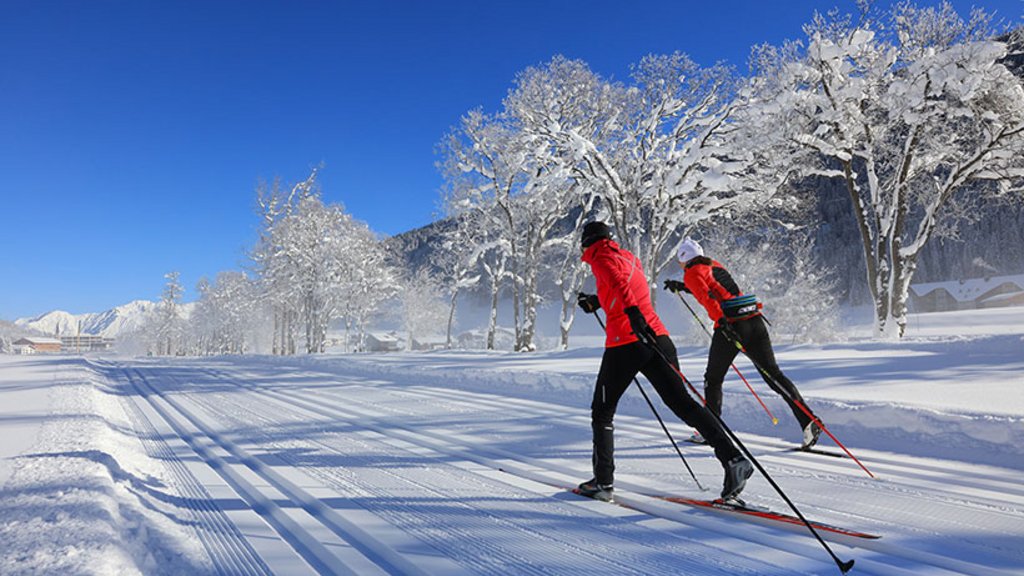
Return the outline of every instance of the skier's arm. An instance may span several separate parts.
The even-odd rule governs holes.
[[[684,283],[689,291],[700,304],[705,308],[712,320],[717,321],[714,315],[716,310],[715,301],[710,282],[710,266],[698,265],[686,269],[684,276]]]

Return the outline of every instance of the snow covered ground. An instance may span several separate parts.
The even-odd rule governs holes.
[[[617,417],[617,498],[628,507],[587,500],[560,489],[590,477],[589,400],[601,349],[588,346],[564,352],[522,354],[458,352],[289,358],[150,359],[0,356],[0,574],[710,574],[839,574],[836,564],[806,528],[759,524],[720,512],[702,511],[644,496],[655,493],[710,499],[721,486],[721,469],[705,446],[679,445],[707,493],[697,488],[638,392],[629,390]],[[737,364],[781,421],[775,427],[736,377],[726,380],[725,418],[789,497],[810,519],[879,535],[875,541],[821,533],[839,558],[857,560],[851,574],[1023,574],[1024,555],[1024,309],[914,316],[909,338],[899,343],[875,343],[853,330],[844,344],[778,347],[779,361],[829,427],[877,477],[872,479],[850,459],[790,452],[800,437],[794,421],[745,360]],[[787,505],[759,474],[743,494],[752,503],[787,512]],[[705,348],[688,344],[680,347],[683,370],[695,382],[702,374]],[[655,398],[655,404],[678,440],[689,434]],[[823,449],[840,452],[830,440],[822,438]]]

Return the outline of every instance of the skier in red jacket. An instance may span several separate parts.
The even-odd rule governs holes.
[[[817,442],[821,430],[811,417],[812,413],[795,386],[782,371],[776,361],[766,323],[753,297],[741,298],[745,296],[723,265],[705,256],[702,247],[694,240],[686,237],[678,251],[678,260],[684,271],[684,281],[666,280],[665,288],[674,292],[684,291],[689,293],[704,307],[715,326],[704,379],[706,407],[720,416],[722,409],[722,385],[728,369],[739,352],[735,342],[739,342],[761,373],[767,384],[786,401],[803,431],[802,449],[807,450]],[[699,431],[690,438],[691,442],[704,443],[703,434]]]
[[[725,471],[725,478],[721,495],[723,499],[734,499],[743,489],[753,470],[751,463],[742,455],[712,414],[686,392],[680,375],[676,349],[652,305],[649,288],[639,259],[612,240],[610,228],[602,222],[590,222],[584,227],[581,243],[583,251],[582,260],[590,265],[596,281],[597,295],[579,294],[579,304],[588,314],[604,307],[607,321],[605,349],[596,383],[591,409],[593,437],[593,478],[579,485],[579,493],[601,500],[612,500],[614,467],[613,420],[618,401],[639,371],[646,376],[667,406],[681,419],[702,434],[713,448]],[[653,350],[655,345],[674,366],[670,366]]]

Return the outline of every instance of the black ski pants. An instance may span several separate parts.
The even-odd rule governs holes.
[[[762,377],[771,389],[783,397],[802,429],[812,420],[795,402],[806,405],[800,393],[795,386],[782,371],[776,361],[766,323],[761,315],[730,324],[728,328],[716,326],[712,340],[704,380],[704,386],[706,406],[716,414],[722,415],[722,387],[725,376],[740,351],[731,338],[737,338],[751,359],[760,369]]]
[[[593,436],[593,468],[596,481],[602,484],[612,484],[614,476],[614,456],[613,421],[618,402],[637,374],[643,373],[672,412],[688,425],[698,430],[713,448],[716,456],[724,464],[740,454],[718,422],[701,404],[690,396],[685,389],[683,381],[677,371],[679,367],[676,349],[669,336],[658,336],[655,342],[664,356],[672,362],[670,367],[654,350],[639,342],[605,349],[595,388],[591,409]]]

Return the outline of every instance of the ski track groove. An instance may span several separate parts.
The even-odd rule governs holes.
[[[181,423],[170,415],[169,410],[174,409],[173,405],[163,409],[151,396],[155,396],[166,401],[161,393],[150,383],[140,369],[136,368],[134,377],[126,370],[126,376],[140,398],[148,403],[186,443],[195,453],[198,458],[216,471],[236,492],[240,498],[250,504],[251,508],[273,529],[279,534],[285,542],[313,567],[322,565],[299,539],[297,528],[282,520],[279,508],[266,497],[259,501],[253,496],[259,489],[240,478],[232,478],[224,471],[227,467],[226,463],[207,449],[198,445],[197,435],[189,432],[182,427]]]
[[[193,528],[210,556],[217,573],[225,575],[272,575],[270,569],[235,526],[213,502],[213,498],[191,473],[163,438],[138,403],[144,400],[138,396],[132,396],[124,402],[129,417],[138,431],[147,455],[163,463],[183,496],[184,508],[193,519]],[[126,369],[125,376],[129,377]]]
[[[821,474],[815,467],[832,465],[833,469],[842,463],[852,466],[852,461],[839,460],[835,463],[816,461],[829,457],[823,456],[810,463],[800,462],[804,454],[794,453],[788,458],[768,453],[768,457],[785,466],[773,471],[773,475],[791,475],[805,480],[809,477],[791,471],[794,467],[808,470],[811,479],[832,484],[841,480],[846,484],[848,489],[878,490],[879,482],[865,478]],[[918,506],[921,498],[931,499],[937,506],[967,507],[985,512],[995,511],[1019,517],[1019,511],[974,502],[955,492],[956,498],[917,491],[912,488],[914,481],[899,477],[900,484],[895,484],[892,478],[882,484],[895,493],[911,497],[915,500],[910,506]],[[880,524],[907,531],[906,525],[884,520],[892,508],[882,503],[875,507],[876,514],[872,515],[843,512],[844,499],[839,498],[838,491],[826,492],[837,494],[827,500],[834,503],[832,512],[839,516],[870,521],[876,526]],[[957,560],[955,552],[949,552],[949,557],[908,551],[903,556],[925,563],[935,563],[936,567],[945,565],[955,570],[963,570],[967,573],[984,573],[987,567],[965,563]],[[491,396],[462,392],[476,396],[473,406],[463,411],[479,413],[479,404],[482,400],[501,410],[507,410],[510,404],[521,404],[530,408],[530,413],[545,411],[545,405],[527,400],[507,399],[496,400]],[[449,394],[419,386],[398,388],[386,387],[383,392],[399,396],[417,394],[443,400],[450,404],[459,404],[466,401],[452,399]],[[1010,563],[1020,558],[1018,553],[987,545],[984,541],[977,541],[978,536],[971,544],[976,547],[984,547]],[[883,542],[859,546],[863,548],[874,548],[899,557],[902,550]],[[965,526],[958,519],[959,515],[953,512],[944,515],[951,530]],[[383,405],[379,402],[374,404],[375,408],[394,415],[402,415],[401,411]],[[336,397],[341,394],[342,390],[316,390],[317,395]],[[379,392],[381,387],[353,383],[341,385],[346,388],[374,388]],[[549,415],[567,418],[566,412],[547,409]],[[934,536],[936,532],[912,529],[925,535]],[[324,373],[325,378],[338,379],[338,374]],[[933,486],[933,489],[949,493],[943,486]],[[781,499],[770,506],[778,510]],[[906,473],[906,466],[892,469]],[[869,503],[873,500],[869,497],[862,500]],[[996,500],[996,496],[989,496],[989,500]],[[569,415],[569,418],[586,418]],[[761,453],[759,460],[767,456]],[[910,477],[916,477],[912,470]],[[625,427],[617,426],[617,431]],[[860,473],[858,468],[852,472]]]
[[[551,540],[552,535],[534,530],[521,524],[514,524],[495,517],[483,510],[468,505],[466,509],[488,516],[484,528],[494,522],[499,522],[517,530],[527,531],[539,538],[540,547],[552,548],[552,553],[543,553],[537,548],[530,548],[529,553],[543,557],[558,557],[554,552],[569,547],[577,554],[582,554],[606,563],[612,562],[614,574],[646,574],[663,572],[667,568],[664,564],[652,562],[644,558],[670,557],[676,570],[681,557],[663,543],[655,547],[650,543],[633,540],[648,550],[645,556],[612,560],[615,555],[621,555],[621,551],[606,550],[600,543],[600,539],[596,539],[585,548],[557,538],[546,545],[545,539]],[[438,537],[445,538],[445,534],[459,534],[459,539],[477,543],[467,548],[468,553],[483,550],[493,553],[496,539],[489,535],[487,530],[480,530],[480,537],[473,533],[479,531],[473,528],[467,530],[449,526],[438,533]],[[373,442],[377,444],[384,443],[394,450],[417,453],[425,449],[430,451],[430,461],[440,461],[434,446],[414,446],[403,440],[397,441],[378,432],[371,432]],[[514,499],[523,502],[525,510],[531,513],[536,513],[538,504],[552,511],[552,515],[565,516],[565,511],[550,498],[524,499],[511,491],[506,491],[497,499],[502,500]],[[517,573],[555,574],[564,572],[554,571],[548,565],[523,573],[523,568],[532,564],[527,556],[502,550],[511,557],[509,565],[515,567]],[[508,574],[509,566],[488,562],[481,565],[478,560],[474,566],[482,574]],[[721,557],[709,556],[700,558],[689,568],[696,570],[707,569],[708,564],[724,564]],[[729,567],[730,573],[742,573],[755,574],[764,573],[764,566],[746,567],[735,565]],[[444,497],[444,493],[434,490],[430,485],[416,482],[407,478],[421,491],[439,499]],[[422,521],[426,524],[436,522],[436,515],[432,515],[430,509],[420,512],[406,508],[406,513],[424,515]],[[381,482],[362,482],[356,483],[359,490],[372,491]],[[292,398],[274,396],[280,402],[286,402],[309,413],[309,409],[298,404]],[[615,532],[598,524],[594,528],[596,532],[604,532],[624,538],[622,531]],[[448,474],[447,487],[466,480],[456,474]],[[331,452],[339,453],[333,445],[313,440],[307,440]],[[249,412],[252,416],[261,417],[262,413],[253,411],[249,406],[236,402],[236,406]],[[401,518],[402,514],[391,513],[389,520],[408,525],[408,521]],[[388,503],[377,513],[385,513],[395,508],[394,503]],[[336,475],[329,472],[321,475],[325,479],[331,481],[339,480]],[[564,569],[565,574],[578,573],[578,566],[569,566]],[[212,374],[216,377],[233,380],[230,375]],[[344,484],[352,479],[346,477],[339,489],[351,488]],[[693,555],[692,549],[687,549],[687,555]],[[467,471],[474,476],[479,476],[474,471]],[[360,480],[368,477],[360,473]],[[249,387],[236,381],[238,386]],[[414,524],[406,529],[416,529]],[[257,393],[269,393],[256,389]],[[493,489],[493,484],[488,484],[489,488]],[[458,469],[467,472],[463,467]]]
[[[867,510],[851,512],[845,510],[848,498],[841,495],[843,491],[822,492],[829,496],[820,496],[815,508],[819,513],[825,511],[831,512],[834,516],[845,518],[843,522],[828,519],[823,521],[846,526],[851,526],[850,520],[856,521],[861,525],[872,526],[869,531],[887,527],[895,531],[908,531],[904,524],[889,521],[891,507],[883,501]],[[894,485],[854,477],[845,479],[849,490],[876,490],[881,486],[895,494],[909,497],[912,501],[908,500],[909,513],[921,513],[911,511],[920,508],[919,500],[923,497],[922,493],[907,489],[904,484]],[[786,476],[805,480],[812,478],[817,481],[835,485],[844,478],[834,475],[808,474],[800,474],[792,469],[792,459],[774,457],[775,465],[771,475],[776,478]],[[949,506],[967,506],[974,510],[991,511],[991,507],[958,499],[938,498],[933,497],[934,503]],[[1020,557],[1011,553],[1009,557],[1007,550],[991,546],[985,541],[976,539],[971,542],[975,546],[984,547],[997,556],[1006,557],[1009,561]],[[784,509],[786,504],[777,498],[766,501],[760,498],[751,500],[766,504],[773,509]],[[958,515],[949,511],[945,516],[950,524],[950,529],[960,528],[966,525],[957,522]],[[887,543],[870,543],[861,547],[880,546],[892,549]],[[910,529],[911,531],[934,536],[937,532]],[[937,559],[928,559],[924,561],[943,563]],[[764,465],[764,455],[758,455],[759,459]],[[872,498],[862,498],[861,501],[872,502]],[[1015,522],[1016,518],[1010,518],[1007,522]],[[616,432],[625,426],[616,426]],[[1012,516],[1020,518],[1019,512]],[[390,393],[395,394],[396,390],[391,389]],[[954,543],[949,546],[954,547],[959,544]],[[805,464],[799,467],[809,467]],[[855,476],[858,470],[854,470]]]
[[[345,542],[358,550],[367,564],[387,573],[398,574],[428,574],[413,562],[389,549],[380,542],[373,542],[367,547],[365,538],[353,537],[352,532],[363,532],[354,526],[338,526],[336,522],[325,522],[320,510],[309,502],[320,502],[296,486],[283,484],[269,469],[208,429],[191,413],[150,383],[140,369],[135,370],[142,383],[132,382],[139,394],[146,399],[195,451],[198,456],[216,470],[261,517],[316,571],[323,574],[359,574],[360,572],[338,563],[336,557],[310,532],[289,515],[272,498],[264,495],[263,490],[240,476],[227,473],[229,465],[224,459],[215,455],[211,450],[200,445],[200,440],[204,438],[216,449],[221,449],[240,461],[257,477],[271,485],[288,499],[293,507],[304,511]],[[160,399],[198,431],[190,434],[165,408],[160,407],[149,395]],[[148,387],[150,394],[143,391],[141,386]]]

